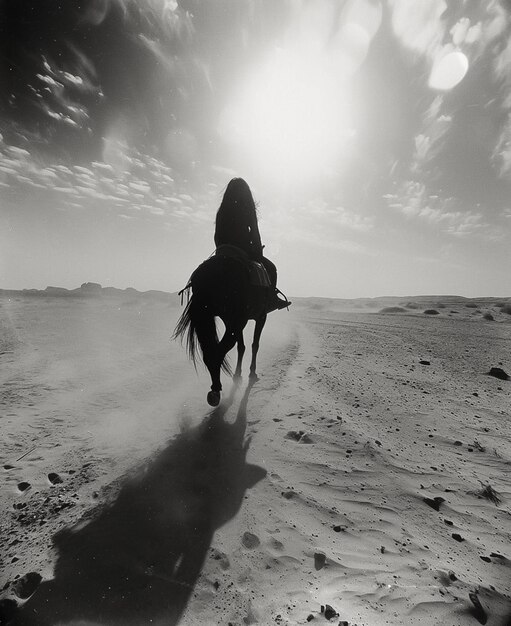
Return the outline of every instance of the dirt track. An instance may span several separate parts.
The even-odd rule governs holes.
[[[472,624],[488,616],[487,624],[503,625],[511,594],[509,488],[510,441],[507,420],[511,384],[485,375],[489,368],[510,358],[511,326],[463,317],[300,311],[275,314],[263,335],[260,364],[261,380],[249,390],[245,384],[230,398],[228,383],[220,409],[211,412],[203,401],[209,383],[203,371],[196,377],[180,350],[166,342],[175,313],[159,305],[114,309],[66,310],[56,324],[57,303],[48,302],[48,309],[2,309],[17,327],[11,350],[2,355],[10,409],[6,414],[6,481],[2,553],[7,556],[3,580],[11,598],[15,576],[35,570],[50,580],[55,560],[47,552],[53,533],[85,517],[91,522],[59,537],[54,581],[43,583],[27,603],[20,623],[49,624],[59,614],[64,625],[81,616],[90,623],[176,623],[184,610],[183,624],[305,623],[308,615],[322,621],[321,606],[329,605],[351,624]],[[476,495],[483,485],[491,485],[501,497],[499,505]],[[52,487],[46,475],[54,470],[63,481]],[[15,486],[24,479],[32,486],[22,494]],[[39,621],[29,621],[35,607]],[[49,618],[42,622],[42,606]]]

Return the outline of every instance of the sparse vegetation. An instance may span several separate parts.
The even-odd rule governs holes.
[[[470,303],[466,303],[465,306],[467,308],[475,308],[473,309],[477,308],[477,304],[476,303],[468,302]]]
[[[484,319],[490,321],[494,321],[494,318],[492,314],[488,312],[486,312],[483,316]]]
[[[433,309],[425,309],[423,313],[427,315],[437,315],[440,313],[437,310]]]
[[[409,309],[418,309],[419,307],[420,306],[416,303],[412,302],[408,302],[405,306]]]
[[[511,315],[511,303],[507,303],[501,308],[502,312],[507,314]]]
[[[481,482],[481,484],[484,487],[480,490],[475,492],[470,492],[478,497],[487,499],[497,505],[501,503],[501,498],[497,491],[489,484],[485,485]]]

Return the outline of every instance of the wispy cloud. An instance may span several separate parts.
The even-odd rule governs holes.
[[[415,220],[447,235],[462,238],[472,237],[477,235],[491,241],[501,239],[506,236],[496,225],[486,220],[482,212],[462,210],[457,201],[452,198],[445,199],[433,194],[429,194],[425,185],[416,181],[405,181],[396,194],[386,194],[384,197],[389,208],[411,220]]]
[[[40,205],[46,197],[47,205],[60,210],[74,210],[79,207],[89,210],[107,211],[123,219],[160,218],[169,215],[192,221],[205,221],[204,207],[208,205],[208,194],[200,193],[190,195],[187,182],[176,177],[172,169],[154,157],[132,150],[126,157],[127,169],[118,175],[110,165],[100,162],[92,162],[89,166],[79,165],[66,165],[57,163],[41,164],[26,150],[7,145],[0,139],[0,193],[6,197],[16,197],[17,204],[22,207],[34,200],[33,194],[37,192],[37,200]]]

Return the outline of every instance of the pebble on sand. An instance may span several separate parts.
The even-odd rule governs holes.
[[[326,555],[322,553],[317,552],[315,553],[314,554],[314,565],[316,570],[320,570],[325,566],[326,562]]]
[[[440,507],[445,500],[445,499],[439,496],[437,496],[432,499],[430,498],[424,497],[423,500],[426,504],[432,508],[437,511],[439,511]]]
[[[54,472],[50,472],[47,476],[48,479],[51,484],[54,485],[58,484],[63,482],[62,478],[56,473]]]
[[[498,367],[493,367],[489,370],[488,375],[497,378],[501,380],[510,380],[510,377],[502,368]]]

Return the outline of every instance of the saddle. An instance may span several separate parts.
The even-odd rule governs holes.
[[[259,287],[271,287],[271,283],[266,269],[262,263],[249,258],[248,254],[242,249],[230,244],[223,244],[217,248],[215,254],[219,256],[224,256],[238,260],[245,266],[248,272],[250,285]]]

